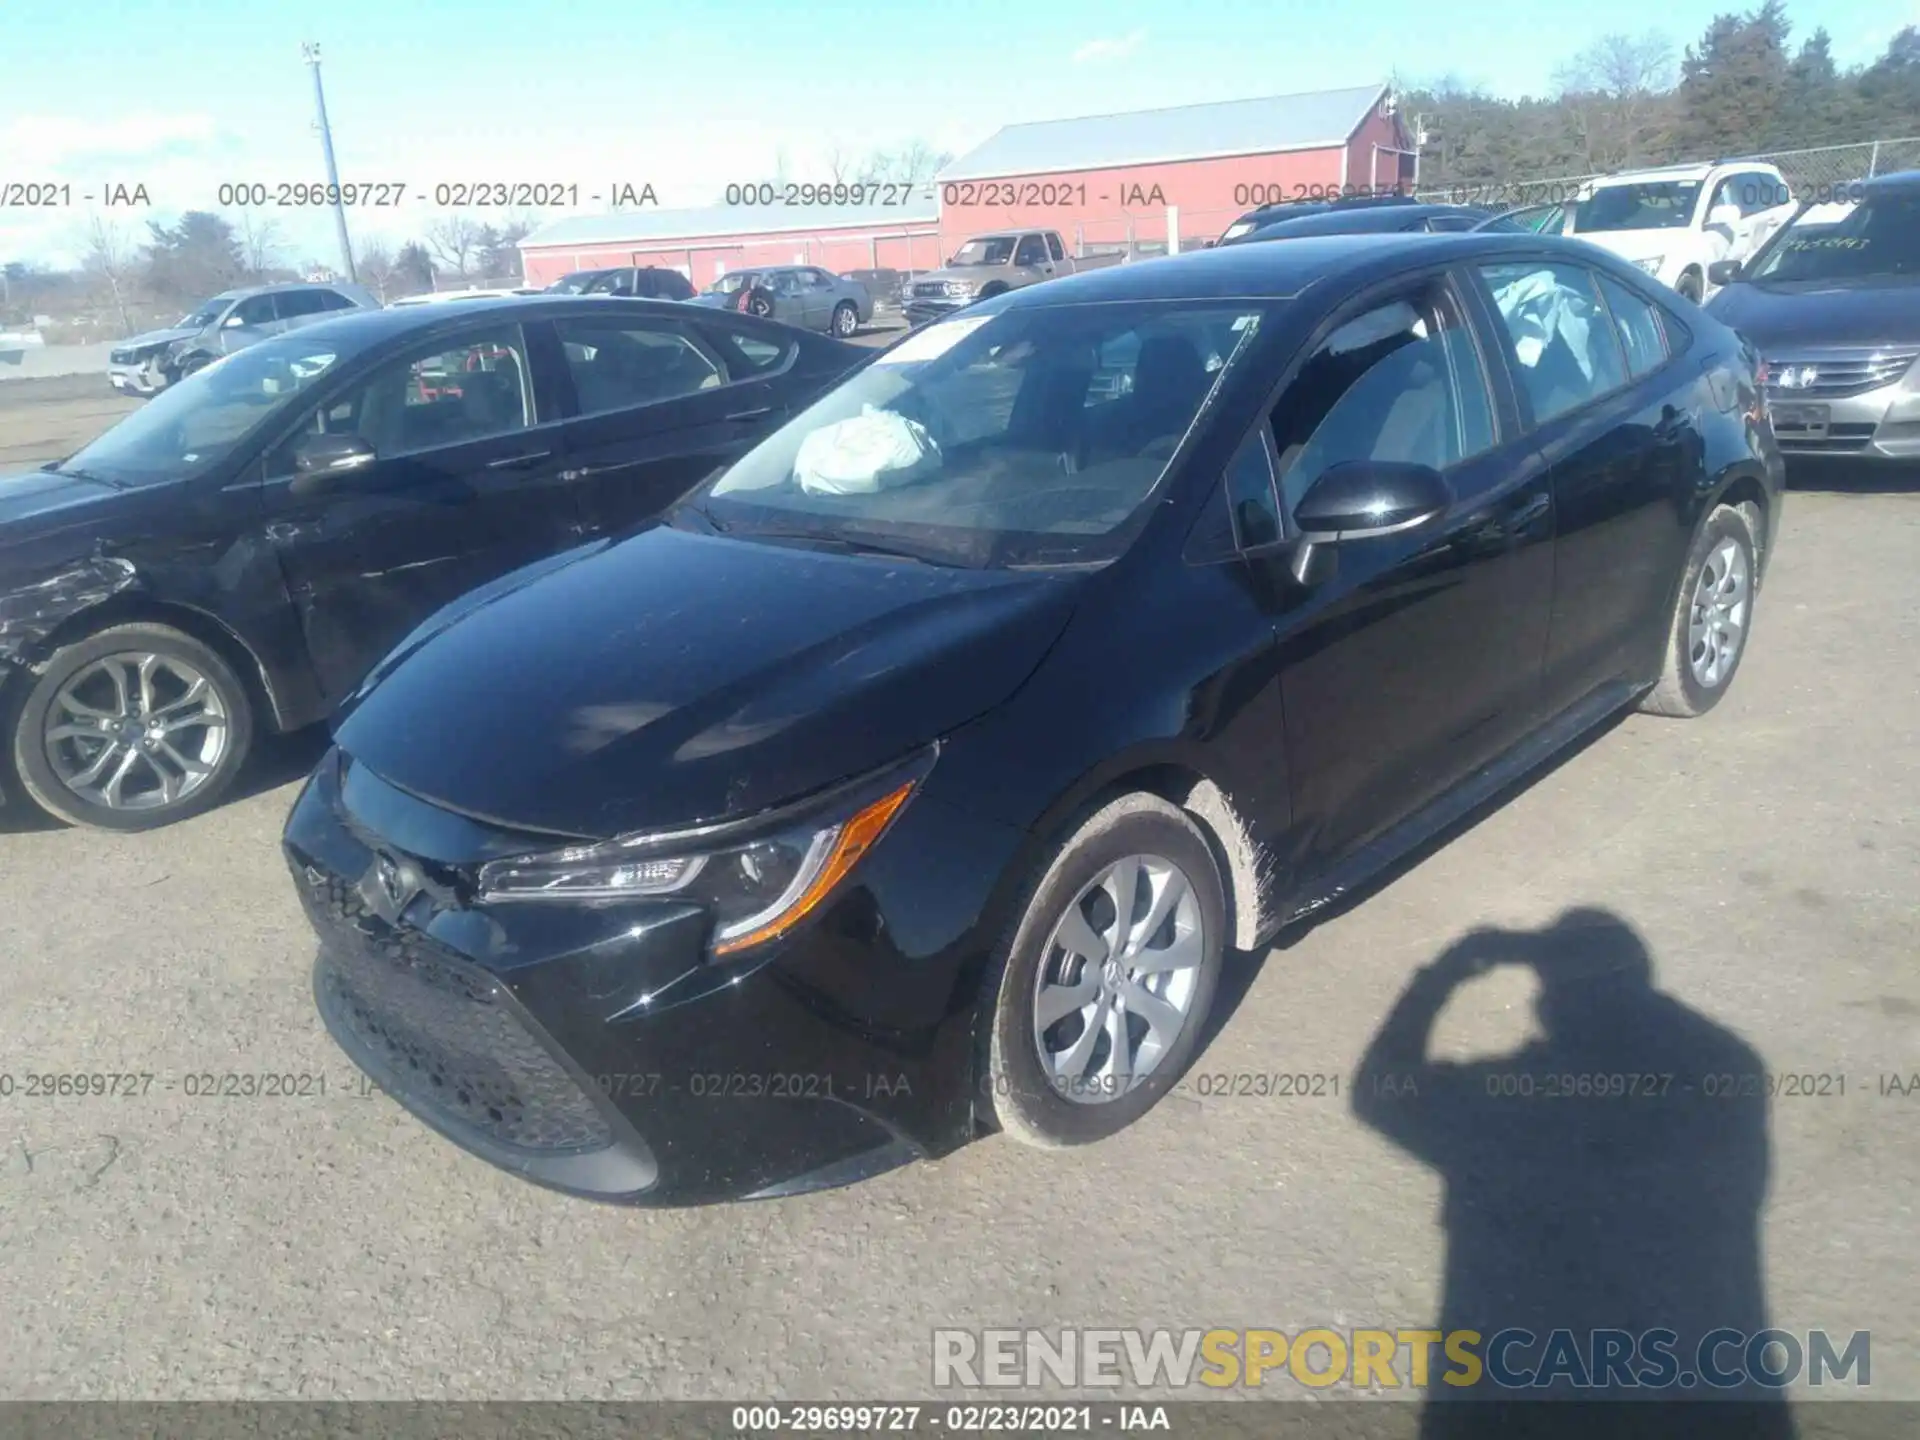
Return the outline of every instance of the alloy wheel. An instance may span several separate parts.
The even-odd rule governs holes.
[[[217,686],[194,666],[177,657],[146,652],[124,652],[105,656],[81,668],[59,688],[47,710],[42,737],[48,761],[60,783],[85,802],[115,811],[155,810],[175,805],[197,792],[218,770],[231,742],[231,716]]]
[[[1079,1103],[1103,1103],[1122,1097],[1150,1075],[1173,1048],[1189,1022],[1204,952],[1202,913],[1191,880],[1175,862],[1157,855],[1132,855],[1107,866],[1068,906],[1046,945],[1034,994],[1032,1032],[1044,1074],[1059,1094]]]
[[[1751,569],[1745,549],[1733,538],[1723,538],[1706,557],[1696,587],[1689,614],[1689,662],[1694,679],[1705,689],[1714,689],[1726,681],[1739,657],[1749,619]]]

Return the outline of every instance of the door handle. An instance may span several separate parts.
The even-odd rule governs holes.
[[[724,417],[727,422],[739,422],[762,418],[773,413],[772,405],[733,413]]]
[[[526,468],[547,459],[551,458],[553,452],[549,450],[542,450],[501,457],[488,462],[485,467],[489,470],[504,470]]]

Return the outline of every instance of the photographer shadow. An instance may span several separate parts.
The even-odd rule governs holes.
[[[1768,1328],[1759,1223],[1769,1177],[1768,1104],[1761,1087],[1741,1083],[1764,1072],[1761,1057],[1737,1035],[1656,988],[1648,949],[1630,926],[1609,911],[1571,910],[1543,930],[1471,932],[1417,973],[1370,1044],[1353,1091],[1356,1116],[1443,1176],[1447,1251],[1439,1329],[1479,1331],[1487,1373],[1471,1386],[1448,1385],[1443,1376],[1462,1372],[1434,1346],[1421,1434],[1430,1438],[1507,1433],[1740,1435],[1765,1440],[1795,1433],[1780,1392],[1760,1386],[1717,1387],[1695,1371],[1700,1338],[1722,1328],[1753,1335]],[[1537,975],[1537,1038],[1504,1057],[1456,1063],[1427,1058],[1441,1008],[1461,983],[1505,964],[1527,967]],[[1594,1330],[1675,1332],[1667,1385],[1625,1385],[1619,1366],[1588,1374],[1554,1354],[1553,1331],[1571,1332],[1577,1358],[1592,1366]],[[1574,1400],[1735,1400],[1729,1405],[1546,1407],[1516,1431],[1476,1401]],[[1517,1328],[1535,1338],[1503,1348],[1504,1386],[1488,1341]],[[1636,1351],[1625,1366],[1643,1379],[1658,1378],[1658,1360]],[[1715,1351],[1722,1377],[1740,1364],[1741,1347]],[[1534,1383],[1513,1389],[1516,1373]]]

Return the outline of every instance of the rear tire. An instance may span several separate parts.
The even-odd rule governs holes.
[[[219,802],[243,768],[253,739],[253,711],[245,685],[223,658],[200,640],[165,625],[132,623],[113,626],[61,648],[41,667],[8,717],[8,749],[22,788],[43,811],[71,825],[123,832],[151,830],[202,812]],[[165,798],[169,784],[178,791],[176,799]]]
[[[1046,865],[1029,892],[1023,915],[999,952],[983,993],[992,1000],[981,1065],[984,1107],[1004,1132],[1025,1144],[1054,1149],[1106,1139],[1140,1118],[1179,1080],[1201,1039],[1222,966],[1226,931],[1225,889],[1211,848],[1191,817],[1157,796],[1136,792],[1115,800],[1089,817]],[[1131,911],[1123,918],[1118,901],[1131,897]]]
[[[1752,507],[1721,505],[1710,512],[1696,534],[1674,602],[1659,681],[1639,707],[1648,713],[1675,718],[1696,718],[1714,707],[1727,692],[1744,657],[1752,629],[1754,602],[1759,574],[1759,540],[1749,515],[1757,513]]]
[[[831,333],[838,338],[845,339],[851,337],[857,329],[859,324],[857,308],[853,303],[843,301],[835,307],[832,318]]]

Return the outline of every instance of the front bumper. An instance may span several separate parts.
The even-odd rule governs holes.
[[[974,303],[975,297],[933,297],[911,296],[906,301],[903,308],[904,315],[910,325],[920,325],[945,317]]]
[[[982,832],[953,838],[978,857],[980,844],[1013,846],[1013,833],[914,802],[850,886],[816,921],[765,956],[719,966],[706,958],[706,917],[695,908],[658,901],[599,906],[535,902],[488,904],[461,897],[462,868],[527,844],[402,793],[331,751],[292,810],[284,842],[296,886],[320,940],[314,975],[315,998],[332,1037],[385,1091],[435,1130],[476,1155],[536,1183],[587,1198],[656,1206],[763,1197],[837,1185],[962,1144],[972,1133],[972,1004],[954,1005],[956,977],[968,963],[965,939],[940,939],[916,957],[885,922],[888,888],[903,898],[916,881],[905,864],[883,865],[913,819]],[[417,893],[403,884],[399,904],[380,885],[381,859],[432,879]]]
[[[107,371],[109,382],[116,392],[145,396],[156,394],[167,387],[171,380],[161,366],[162,355],[157,354],[135,362],[110,362]]]

